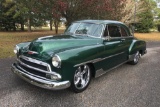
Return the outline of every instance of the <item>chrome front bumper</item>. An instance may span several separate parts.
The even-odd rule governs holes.
[[[62,81],[62,82],[50,80],[51,79],[42,78],[38,76],[32,74],[26,71],[22,71],[21,69],[17,68],[17,64],[15,63],[14,63],[11,68],[11,70],[21,78],[34,85],[42,88],[54,90],[58,90],[65,89],[69,87],[70,87],[70,82],[68,81]]]

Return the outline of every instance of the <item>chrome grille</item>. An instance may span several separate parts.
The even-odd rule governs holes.
[[[51,69],[49,65],[49,64],[46,63],[38,60],[34,59],[24,56],[20,56],[18,60],[18,61],[20,64],[21,65],[25,66],[27,68],[35,70],[42,72],[47,73],[51,71]]]
[[[31,62],[22,58],[19,58],[20,61],[25,64],[31,66],[35,68],[41,69],[45,71],[49,71],[48,70],[47,66],[41,65],[40,65],[36,63]]]
[[[21,70],[24,70],[32,74],[37,75],[42,77],[46,77],[46,73],[48,75],[52,75],[57,76],[57,80],[61,79],[61,75],[51,70],[51,68],[49,64],[35,59],[29,57],[23,56],[19,56],[18,60],[17,58],[18,62],[17,65],[18,63],[18,65]]]
[[[17,64],[19,65],[18,68],[24,71],[26,71],[32,74],[42,77],[46,77],[46,73],[40,72],[36,70],[32,69],[29,68],[19,63]]]

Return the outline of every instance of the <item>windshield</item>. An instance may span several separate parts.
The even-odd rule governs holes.
[[[86,23],[74,23],[72,24],[66,29],[65,34],[70,34],[68,33],[75,34],[82,35],[80,34],[85,35],[97,37],[100,37],[102,32],[103,26],[100,24]]]

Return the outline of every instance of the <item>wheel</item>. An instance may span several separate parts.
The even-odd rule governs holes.
[[[84,66],[79,66],[75,72],[72,83],[71,82],[71,87],[74,92],[79,93],[85,90],[88,86],[91,80],[91,70],[89,66],[90,65],[82,65]]]
[[[138,63],[141,55],[138,50],[137,53],[135,55],[133,60],[129,62],[130,64],[135,65]]]

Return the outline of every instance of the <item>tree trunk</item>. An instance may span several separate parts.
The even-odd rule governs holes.
[[[14,21],[13,24],[13,31],[16,31],[16,25]]]
[[[24,31],[24,22],[22,20],[20,24],[21,24],[21,31]]]
[[[59,21],[55,20],[54,22],[55,28],[55,33],[58,34],[58,29]]]
[[[28,32],[31,32],[31,20],[32,19],[28,18]]]
[[[51,18],[50,23],[50,31],[54,30],[53,29],[52,26],[53,22]]]
[[[73,21],[72,19],[67,17],[66,20],[67,20],[66,25],[66,27],[70,26]]]
[[[58,33],[58,27],[55,27],[55,31],[57,35]]]
[[[160,31],[160,24],[158,24],[157,26],[159,33]]]

